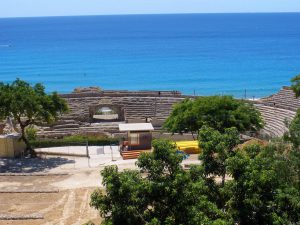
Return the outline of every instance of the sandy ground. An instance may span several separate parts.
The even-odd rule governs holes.
[[[65,187],[63,188],[59,188],[59,193],[0,193],[0,214],[5,215],[21,215],[40,214],[44,216],[44,219],[30,220],[0,220],[0,224],[18,224],[22,225],[53,224],[82,224],[90,220],[98,224],[100,223],[101,219],[99,216],[97,211],[89,206],[90,196],[95,187],[80,187],[79,185],[72,187],[71,183],[75,183],[78,177],[76,173],[75,175],[53,176],[6,176],[0,177],[0,190],[16,190],[33,189],[40,190],[44,188],[48,188]],[[82,185],[85,186],[93,186],[91,185]],[[66,185],[64,186],[64,180]],[[55,185],[57,183],[60,185]]]
[[[22,173],[29,174],[47,174],[47,176],[0,176],[0,190],[21,190],[28,189],[33,190],[54,189],[60,191],[57,193],[0,193],[0,215],[28,215],[36,213],[43,215],[45,219],[27,220],[0,220],[0,225],[4,224],[29,225],[37,225],[41,224],[54,225],[59,224],[63,225],[76,224],[82,224],[90,220],[97,224],[101,224],[101,219],[97,211],[89,206],[90,198],[91,193],[98,187],[102,188],[100,172],[105,166],[112,165],[117,165],[119,170],[130,169],[136,169],[135,164],[136,160],[123,160],[117,151],[113,151],[113,159],[110,151],[101,152],[97,155],[97,149],[94,155],[92,153],[90,158],[69,156],[60,157],[48,156],[41,159],[0,159],[0,173],[5,174],[9,173],[18,174]],[[198,155],[191,155],[188,160],[184,160],[183,164],[189,164],[200,163],[197,159]]]
[[[74,190],[62,191],[58,193],[44,194],[41,193],[37,194],[2,194],[0,198],[1,202],[0,208],[1,214],[7,214],[14,215],[38,213],[43,215],[45,219],[29,220],[4,220],[0,221],[0,224],[33,225],[46,224],[50,225],[51,224],[82,224],[90,220],[100,225],[101,218],[98,215],[97,211],[89,207],[89,201],[90,195],[93,189],[72,189]]]

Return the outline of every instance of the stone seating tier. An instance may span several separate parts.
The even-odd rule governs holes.
[[[123,121],[130,121],[128,122],[137,121],[144,122],[148,118],[152,119],[156,129],[160,129],[162,124],[169,115],[174,104],[181,101],[185,98],[181,96],[175,96],[147,97],[135,95],[136,96],[128,96],[94,97],[96,96],[83,97],[77,94],[72,95],[65,95],[69,108],[69,112],[61,116],[58,121],[53,124],[49,128],[49,125],[45,125],[45,128],[40,131],[38,135],[45,136],[55,136],[56,133],[59,137],[65,134],[74,134],[87,131],[102,132],[110,132],[114,133],[118,130],[113,121],[111,126],[105,122],[103,126],[92,127],[93,116],[90,115],[90,108],[95,106],[108,105],[119,106],[123,111]],[[75,99],[74,95],[77,96]]]
[[[283,87],[279,92],[268,97],[263,98],[259,100],[259,102],[265,105],[274,107],[281,108],[293,111],[297,111],[298,108],[300,108],[300,98],[297,99],[293,91],[290,87]]]
[[[118,128],[113,122],[95,126],[91,123],[92,117],[90,114],[91,107],[95,107],[100,105],[110,105],[120,107],[123,114],[122,121],[117,122],[127,121],[131,122],[136,121],[144,122],[149,117],[153,119],[156,129],[159,129],[172,110],[172,106],[187,97],[193,96],[182,96],[180,92],[164,91],[159,92],[157,91],[100,91],[98,92],[81,92],[61,95],[68,103],[70,111],[60,117],[58,121],[51,126],[45,127],[41,133],[44,135],[67,134],[74,134],[82,132],[117,132]],[[292,90],[287,87],[283,87],[278,93],[256,101],[256,106],[261,113],[266,123],[263,132],[272,137],[278,136],[282,136],[287,129],[285,126],[285,118],[290,121],[294,118],[296,110],[300,107],[300,99],[296,99]]]
[[[281,137],[288,129],[285,123],[286,119],[289,123],[293,119],[296,113],[294,111],[268,106],[261,104],[255,104],[256,107],[260,112],[265,122],[265,126],[262,131],[262,133],[266,134],[271,137]]]

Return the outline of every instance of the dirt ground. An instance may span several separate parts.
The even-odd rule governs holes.
[[[100,172],[105,166],[112,165],[117,165],[120,171],[124,169],[136,169],[135,160],[125,160],[119,159],[115,160],[101,159],[97,158],[91,159],[71,157],[51,157],[40,159],[0,159],[0,193],[0,217],[4,215],[27,215],[38,214],[43,216],[43,219],[17,220],[0,220],[0,225],[57,225],[80,225],[90,221],[96,224],[100,224],[102,220],[97,211],[89,206],[91,193],[97,188],[102,188]],[[56,190],[56,193],[2,193],[6,191],[23,191],[25,190]],[[199,162],[196,155],[191,155],[188,159],[183,161],[183,164],[194,164]],[[25,175],[32,174],[34,176],[23,176]],[[44,176],[37,175],[42,173]]]
[[[106,159],[109,157],[97,157],[88,159],[81,157],[56,157],[52,156],[47,158],[25,159],[8,159],[0,158],[0,193],[0,216],[43,215],[44,219],[14,220],[0,220],[0,225],[8,224],[21,225],[74,225],[80,225],[89,221],[99,224],[101,223],[101,219],[97,211],[89,206],[91,193],[97,188],[102,188],[100,172],[105,166],[112,165],[117,165],[120,170],[125,169],[135,169],[135,160],[127,160],[125,161],[120,158],[116,160]],[[25,190],[35,191],[48,190],[59,191],[56,193],[2,193],[8,191],[16,191],[21,192]]]
[[[21,215],[40,214],[44,216],[44,219],[26,220],[0,220],[0,224],[29,225],[36,225],[45,224],[50,225],[63,224],[61,225],[70,224],[76,224],[80,225],[90,220],[96,224],[100,224],[101,219],[97,211],[89,206],[90,196],[95,188],[87,187],[85,188],[80,188],[61,190],[57,193],[0,193],[0,214],[5,215]],[[41,176],[35,177],[10,176],[6,177],[0,177],[0,186],[1,190],[41,189],[52,187],[51,183],[60,182],[70,179],[71,176]]]

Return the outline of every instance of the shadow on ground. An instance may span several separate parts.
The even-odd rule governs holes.
[[[2,158],[0,158],[0,173],[26,173],[43,172],[47,172],[52,169],[69,164],[74,164],[76,160],[72,160],[65,158],[57,157],[54,157],[50,158],[43,159],[39,158],[34,158],[28,159],[24,158],[20,159]]]

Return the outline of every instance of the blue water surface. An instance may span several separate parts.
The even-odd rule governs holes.
[[[240,97],[245,95],[245,89],[248,98],[265,96],[275,92],[282,86],[290,84],[290,78],[300,73],[300,13],[291,13],[275,14],[197,14],[101,16],[21,18],[0,19],[0,81],[10,82],[18,77],[32,83],[41,82],[47,87],[47,92],[56,90],[62,93],[71,92],[75,87],[92,86],[100,86],[105,89],[150,90],[179,90],[186,94],[208,95],[213,94],[229,94]]]

